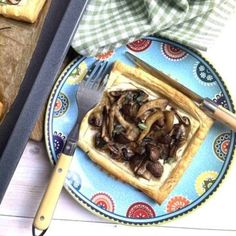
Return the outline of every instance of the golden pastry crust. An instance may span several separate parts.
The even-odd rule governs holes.
[[[180,159],[170,171],[167,177],[162,182],[156,178],[149,180],[135,176],[128,166],[123,163],[118,162],[109,157],[107,154],[94,148],[91,137],[89,141],[87,136],[91,136],[91,134],[86,136],[86,132],[90,129],[88,122],[88,117],[92,111],[88,112],[84,118],[81,125],[78,144],[88,155],[94,162],[100,166],[109,174],[126,183],[127,183],[140,190],[160,204],[165,200],[168,195],[173,189],[180,179],[189,165],[193,157],[206,136],[214,121],[206,115],[187,97],[175,89],[140,69],[131,67],[120,62],[116,62],[111,73],[107,86],[107,89],[111,87],[118,81],[123,81],[129,78],[129,80],[154,92],[164,97],[165,97],[179,108],[191,116],[192,132],[192,136],[187,145]]]
[[[46,1],[47,0],[21,0],[21,2],[17,5],[4,4],[0,4],[0,15],[2,15],[6,17],[14,19],[31,23],[34,23],[37,19],[40,12]]]

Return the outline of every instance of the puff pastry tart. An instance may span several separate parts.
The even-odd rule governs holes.
[[[6,17],[22,21],[33,23],[36,21],[41,10],[46,1],[47,0],[3,0],[1,1],[0,2],[0,15],[2,15]]]
[[[87,113],[81,124],[78,144],[88,155],[92,160],[110,175],[140,190],[154,200],[159,204],[163,202],[176,185],[185,172],[194,156],[207,134],[214,121],[205,114],[187,97],[175,89],[140,69],[129,66],[120,62],[115,62],[102,98],[99,104]]]

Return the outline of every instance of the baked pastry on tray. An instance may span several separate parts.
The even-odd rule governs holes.
[[[6,17],[11,18],[22,21],[33,23],[37,20],[39,14],[46,1],[47,0],[4,0],[4,4],[0,2],[0,15],[2,15]]]
[[[207,134],[214,121],[197,107],[193,101],[175,89],[140,69],[129,66],[118,61],[114,63],[113,69],[110,74],[106,88],[100,103],[86,114],[81,124],[78,145],[87,153],[91,160],[100,166],[105,171],[119,180],[129,184],[138,189],[160,204],[164,201],[183,175]]]

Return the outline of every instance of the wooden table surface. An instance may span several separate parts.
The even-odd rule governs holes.
[[[88,232],[92,234],[103,234],[122,235],[122,233],[139,235],[146,234],[168,234],[195,235],[204,234],[217,236],[220,235],[236,235],[236,223],[235,219],[236,207],[236,160],[233,160],[225,179],[218,189],[203,205],[192,212],[175,220],[152,227],[133,227],[114,224],[96,216],[86,210],[81,206],[63,189],[55,213],[54,218],[46,235],[67,235],[69,231],[76,235],[82,235],[82,232]],[[31,235],[32,221],[49,179],[52,168],[48,160],[47,154],[43,143],[38,143],[29,141],[19,164],[10,184],[0,208],[0,236],[22,236]],[[236,62],[236,12],[228,22],[221,35],[214,43],[204,55],[209,59],[224,79],[236,105]]]

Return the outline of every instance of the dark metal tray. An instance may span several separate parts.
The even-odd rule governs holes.
[[[53,0],[48,13],[36,48],[17,97],[9,112],[0,127],[0,204],[12,177],[22,154],[38,117],[46,102],[57,75],[70,46],[71,41],[79,23],[82,14],[88,0],[71,0],[63,1]]]

